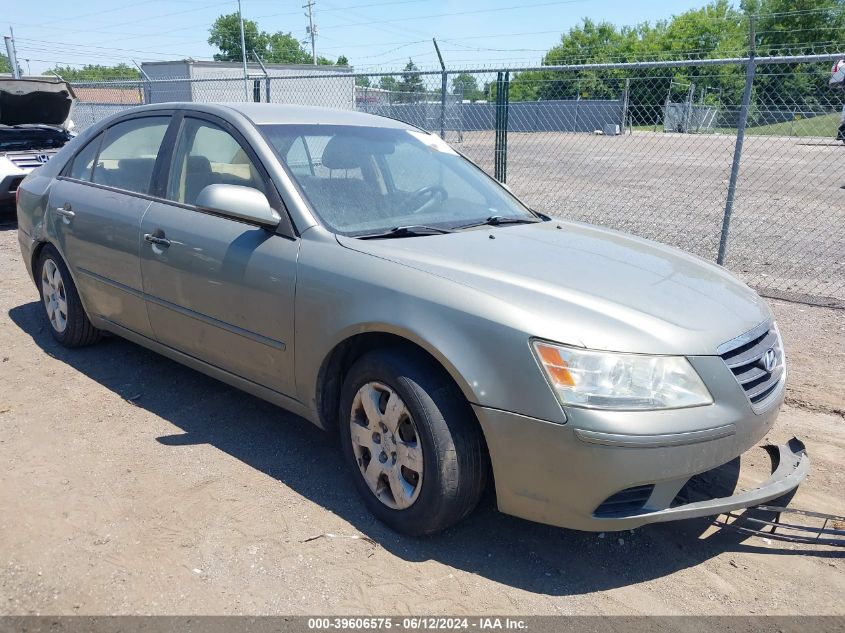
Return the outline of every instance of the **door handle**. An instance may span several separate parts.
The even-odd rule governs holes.
[[[75,216],[75,212],[71,208],[70,204],[66,204],[61,207],[56,207],[55,210],[56,214],[62,217],[67,219],[71,219]]]
[[[152,244],[166,248],[171,245],[171,241],[163,237],[151,234],[144,234],[144,240]]]

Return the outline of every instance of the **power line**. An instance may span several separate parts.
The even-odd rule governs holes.
[[[422,36],[428,38],[430,34],[404,25],[394,24],[375,26],[376,25],[362,24],[370,29],[382,31],[386,29],[395,32],[398,36],[407,37],[410,35],[414,37]],[[347,9],[345,12],[352,16],[356,17],[360,20],[369,20],[369,17],[361,14],[355,11],[351,11]]]
[[[107,47],[85,44],[58,44],[52,41],[27,38],[15,38],[20,42],[32,42],[36,44],[25,45],[29,48],[37,48],[47,45],[49,50],[77,50],[94,49],[106,51],[112,51],[132,53],[140,53],[173,57],[194,57],[189,54],[172,52],[156,51],[148,49],[129,49],[113,47]]]
[[[381,24],[442,17],[451,17],[465,15],[471,15],[495,12],[542,7],[569,4],[585,2],[587,0],[557,0],[559,1],[549,2],[483,9],[468,11],[453,12],[420,16],[409,16],[391,19],[331,26],[325,28],[343,28],[353,26],[361,26],[369,24]]]

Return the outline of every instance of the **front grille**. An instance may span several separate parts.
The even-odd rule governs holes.
[[[781,339],[775,327],[766,325],[755,329],[734,342],[725,344],[720,350],[720,355],[743,389],[752,405],[756,408],[762,406],[765,400],[777,392],[785,371],[784,356]],[[766,365],[767,359],[770,364]]]
[[[5,154],[6,158],[20,169],[33,169],[42,165],[54,155],[56,154],[57,150],[35,150],[37,151],[13,152],[9,152]]]
[[[611,517],[621,515],[628,515],[637,513],[641,511],[648,500],[654,488],[654,484],[647,484],[629,488],[621,491],[609,497],[601,504],[596,509],[593,513],[595,517]]]

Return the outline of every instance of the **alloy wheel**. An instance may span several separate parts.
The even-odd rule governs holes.
[[[60,270],[52,259],[46,259],[43,264],[41,277],[42,287],[42,294],[48,318],[53,329],[60,334],[64,332],[67,326],[68,310],[66,291]]]

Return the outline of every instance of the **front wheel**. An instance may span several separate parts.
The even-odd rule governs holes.
[[[56,249],[51,245],[46,245],[40,255],[38,264],[39,286],[42,302],[52,335],[57,342],[67,347],[80,347],[97,342],[100,338],[100,332],[92,325],[85,312],[69,270]]]
[[[486,452],[480,430],[462,393],[433,361],[421,353],[407,353],[392,350],[367,353],[352,366],[342,387],[340,419],[341,443],[356,486],[369,510],[380,520],[398,532],[410,535],[422,535],[439,531],[460,521],[474,509],[484,488],[487,470]]]

